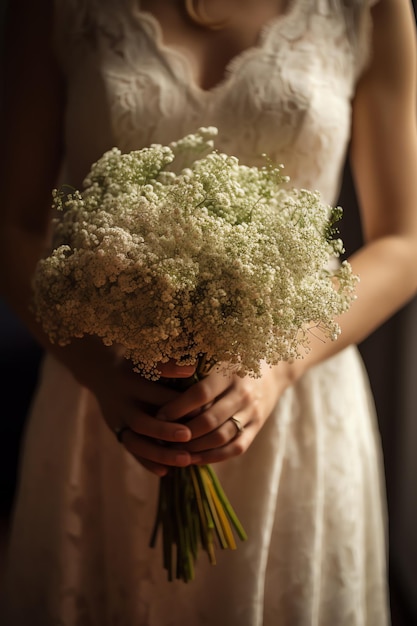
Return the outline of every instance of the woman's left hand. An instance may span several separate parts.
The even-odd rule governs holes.
[[[213,371],[205,378],[192,386],[171,402],[163,406],[156,417],[170,421],[184,420],[192,432],[192,440],[177,445],[192,454],[192,464],[206,464],[218,462],[244,453],[248,448],[268,418],[282,393],[295,379],[294,365],[283,362],[273,367],[263,364],[260,378],[246,376],[242,378],[229,371]]]

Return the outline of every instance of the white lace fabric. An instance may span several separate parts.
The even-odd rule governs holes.
[[[97,3],[74,0],[61,3],[59,15],[64,35],[59,30],[60,48],[73,89],[68,109],[68,128],[67,139],[70,172],[79,184],[93,160],[100,156],[104,148],[116,144],[126,151],[152,143],[165,143],[205,125],[216,125],[219,129],[218,149],[238,156],[243,163],[258,164],[265,152],[285,167],[294,184],[320,190],[329,202],[336,196],[350,129],[351,100],[358,71],[363,63],[366,52],[360,45],[361,33],[350,32],[349,14],[334,1],[314,3],[310,0],[292,0],[286,13],[269,21],[260,33],[258,44],[241,53],[229,63],[223,80],[210,90],[200,89],[193,76],[189,60],[184,52],[164,44],[158,21],[149,13],[141,11],[137,0],[104,1]],[[70,40],[64,36],[69,24],[75,23]],[[83,137],[83,154],[79,154],[79,137]]]
[[[224,626],[386,626],[389,621],[387,605],[385,505],[379,437],[369,385],[356,349],[350,348],[308,372],[298,384],[286,392],[246,455],[215,466],[221,481],[250,538],[235,551],[220,551],[216,567],[200,558],[193,583],[168,583],[161,565],[161,546],[154,550],[147,547],[156,508],[158,479],[142,469],[109,432],[90,393],[80,387],[63,367],[48,356],[27,429],[5,587],[8,626]],[[294,185],[320,190],[329,203],[336,198],[350,131],[351,104],[356,82],[368,58],[369,6],[359,0],[291,0],[287,13],[267,23],[256,45],[231,61],[221,82],[206,92],[195,83],[186,54],[164,44],[159,23],[134,0],[57,0],[57,40],[68,83],[66,182],[79,186],[93,161],[114,144],[126,151],[156,142],[166,143],[207,124],[219,127],[218,148],[249,164],[258,164],[264,152],[283,164]]]

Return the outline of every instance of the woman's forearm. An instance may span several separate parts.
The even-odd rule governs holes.
[[[386,236],[369,243],[353,255],[349,260],[355,273],[360,277],[356,290],[356,299],[346,313],[342,314],[338,320],[342,332],[334,342],[323,336],[314,328],[311,333],[311,349],[305,357],[294,364],[296,379],[307,369],[334,355],[349,345],[359,343],[369,335],[410,300],[417,292],[417,241],[413,237]]]

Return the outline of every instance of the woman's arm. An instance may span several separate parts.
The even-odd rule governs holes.
[[[28,312],[28,303],[30,296],[30,281],[36,262],[45,250],[50,219],[51,190],[56,181],[62,157],[62,133],[64,88],[51,48],[52,1],[35,3],[16,0],[10,3],[6,20],[5,40],[2,69],[2,95],[0,173],[1,203],[0,256],[0,283],[1,293],[44,345],[45,341]]]
[[[117,351],[104,346],[100,340],[90,337],[76,341],[64,348],[51,344],[30,312],[31,280],[37,261],[47,252],[51,215],[51,191],[56,184],[64,153],[63,137],[64,133],[65,83],[54,54],[52,38],[54,0],[12,0],[7,18],[5,50],[2,69],[3,92],[0,137],[0,186],[1,192],[0,215],[0,293],[42,346],[70,369],[76,379],[91,390],[97,398],[106,421],[111,428],[129,424],[140,436],[136,438],[136,456],[146,467],[158,473],[166,473],[165,465],[187,465],[190,461],[190,454],[159,445],[157,441],[185,442],[192,436],[186,425],[165,423],[155,420],[149,413],[151,405],[154,409],[178,396],[175,391],[145,380],[132,371],[132,367]],[[190,368],[180,368],[167,364],[164,368],[164,375],[171,377],[190,376]]]
[[[365,245],[349,259],[355,273],[361,277],[357,290],[357,300],[349,311],[339,319],[342,332],[341,339],[330,345],[316,346],[307,365],[318,362],[347,345],[360,342],[411,299],[417,290],[417,104],[416,89],[417,67],[415,21],[411,4],[408,0],[380,0],[373,9],[374,26],[373,56],[369,67],[359,83],[353,106],[353,121],[351,151],[351,161],[361,214]]]
[[[406,0],[381,0],[373,9],[374,30],[372,59],[369,66],[359,83],[353,105],[353,123],[351,149],[352,167],[358,192],[364,230],[365,245],[350,259],[354,272],[360,276],[356,300],[348,311],[338,319],[342,333],[336,342],[326,341],[311,336],[311,352],[291,365],[283,363],[273,369],[265,368],[262,379],[210,377],[163,409],[163,419],[175,419],[208,403],[213,403],[210,408],[188,424],[193,432],[193,439],[186,448],[195,451],[194,461],[204,463],[215,462],[244,452],[256,436],[282,392],[302,376],[306,370],[332,356],[350,344],[357,344],[406,303],[417,292],[417,141],[416,118],[416,37],[411,3]],[[235,414],[246,428],[239,438],[233,439],[236,430],[228,418]]]

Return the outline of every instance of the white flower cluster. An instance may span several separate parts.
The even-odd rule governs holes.
[[[340,211],[323,204],[318,193],[290,188],[281,166],[274,166],[265,159],[264,168],[242,166],[236,158],[214,151],[215,128],[205,128],[168,146],[156,145],[124,155],[116,147],[103,155],[93,166],[81,190],[67,194],[54,190],[54,206],[63,212],[55,222],[56,247],[49,256],[39,262],[33,281],[35,310],[51,340],[63,345],[87,334],[100,336],[106,345],[119,344],[145,377],[158,378],[158,363],[173,359],[182,364],[194,363],[204,354],[210,362],[228,362],[243,374],[258,375],[261,359],[272,365],[301,355],[300,347],[308,348],[311,329],[320,327],[324,335],[335,339],[340,329],[333,319],[348,308],[352,300],[356,279],[346,261],[335,271],[329,271],[329,261],[343,251],[340,239],[334,238],[334,222],[340,218]],[[174,174],[176,159],[187,165]]]

